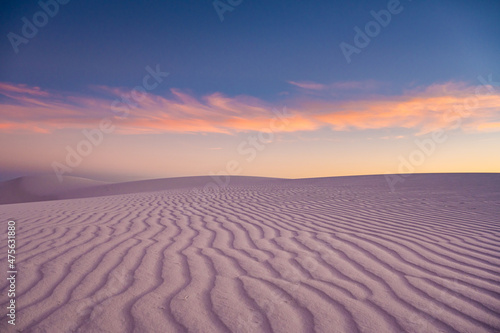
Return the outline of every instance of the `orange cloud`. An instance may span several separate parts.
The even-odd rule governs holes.
[[[8,132],[19,131],[23,131],[41,133],[49,133],[49,131],[34,124],[21,124],[17,123],[1,122],[0,125],[0,131]]]
[[[434,85],[423,90],[410,91],[401,96],[342,102],[334,103],[330,102],[302,101],[301,108],[311,110],[313,114],[311,118],[327,124],[336,130],[363,129],[373,129],[397,127],[415,129],[419,135],[438,129],[444,129],[452,127],[460,120],[462,129],[470,131],[480,131],[497,127],[487,124],[500,118],[500,91],[493,93],[493,87],[480,90],[460,84],[449,83],[442,85]]]
[[[272,105],[257,98],[246,96],[227,97],[218,92],[199,98],[175,89],[171,89],[171,97],[167,97],[110,87],[93,87],[102,93],[107,94],[106,98],[46,91],[39,88],[5,83],[0,83],[0,94],[9,98],[0,100],[0,132],[25,131],[45,133],[64,128],[88,128],[96,125],[104,118],[112,118],[117,131],[125,134],[175,132],[205,132],[233,134],[238,132],[272,130],[285,132],[310,131],[323,127],[329,127],[335,130],[355,130],[392,128],[396,127],[413,129],[419,135],[435,129],[453,127],[459,117],[462,129],[469,131],[493,131],[500,130],[498,123],[500,116],[500,92],[488,86],[480,89],[461,83],[449,83],[410,90],[399,96],[373,96],[344,101],[319,99],[305,96],[298,99],[284,99],[283,104],[287,106],[288,115],[277,115]],[[343,85],[337,83],[338,89],[355,89],[358,85],[348,82]],[[312,84],[311,89],[323,86]]]
[[[482,131],[500,131],[500,122],[492,122],[490,123],[478,124],[477,126],[477,130]]]

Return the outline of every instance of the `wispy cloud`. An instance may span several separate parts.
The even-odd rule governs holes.
[[[330,93],[350,91],[375,91],[379,88],[385,84],[372,80],[367,80],[365,81],[354,81],[336,82],[329,84],[324,84],[307,81],[295,82],[297,81],[287,81],[287,83],[300,88],[307,91],[322,91],[326,93]]]
[[[258,131],[269,128],[271,120],[277,117],[272,111],[273,105],[255,97],[245,96],[230,97],[219,93],[198,97],[173,88],[169,97],[145,94],[136,100],[131,90],[111,87],[95,87],[104,98],[43,90],[39,88],[5,83],[0,83],[0,94],[7,97],[0,100],[0,132],[25,131],[48,133],[59,129],[92,127],[104,118],[109,116],[116,121],[117,131],[127,134],[142,133],[187,132],[223,133],[230,134],[248,131]],[[457,117],[462,119],[461,128],[467,131],[500,131],[500,91],[492,89],[482,89],[479,94],[475,87],[462,83],[451,82],[408,90],[397,96],[370,95],[356,100],[332,100],[318,99],[305,95],[297,97],[284,96],[282,102],[288,109],[287,125],[282,131],[311,131],[325,126],[340,131],[371,129],[402,128],[412,129],[416,134],[423,134],[438,128],[452,127]],[[346,82],[333,84],[338,89],[365,89],[368,83]],[[309,86],[318,89],[325,85]]]
[[[0,82],[0,90],[2,94],[9,97],[13,95],[24,94],[38,96],[48,96],[48,93],[42,90],[38,87],[30,87],[26,85],[22,84],[15,85],[11,84],[5,83]]]
[[[351,90],[374,91],[384,85],[383,83],[372,80],[367,80],[365,81],[354,81],[338,82],[328,85],[329,90]]]
[[[289,84],[296,86],[303,89],[310,90],[322,90],[326,89],[327,86],[322,84],[311,82],[305,81],[307,82],[302,82],[288,81]]]

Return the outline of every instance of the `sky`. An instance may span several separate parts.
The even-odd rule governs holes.
[[[452,0],[328,1],[187,0],[181,1],[75,1],[69,0],[7,1],[0,5],[0,181],[26,175],[51,174],[117,181],[199,175],[243,175],[296,178],[370,174],[448,172],[500,172],[500,9],[500,2]]]

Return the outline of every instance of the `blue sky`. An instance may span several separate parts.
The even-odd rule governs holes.
[[[250,1],[244,1],[231,12],[226,12],[221,23],[211,1],[152,1],[148,2],[124,1],[72,1],[59,7],[59,12],[28,44],[20,46],[20,53],[14,54],[7,38],[2,38],[1,81],[41,86],[48,88],[79,91],[91,85],[126,86],[133,87],[147,64],[158,63],[172,74],[169,85],[183,89],[190,89],[199,95],[218,90],[228,94],[247,94],[268,99],[287,88],[287,81],[311,81],[323,83],[350,81],[374,80],[392,83],[395,89],[402,85],[435,83],[453,80],[474,81],[479,74],[499,72],[500,3],[496,1],[401,1],[402,12],[393,16],[390,24],[358,55],[353,55],[353,62],[348,66],[338,46],[342,41],[353,44],[354,26],[362,27],[372,19],[369,11],[387,9],[387,1]],[[21,30],[23,16],[29,17],[41,9],[35,1],[3,1],[1,18],[3,35]]]

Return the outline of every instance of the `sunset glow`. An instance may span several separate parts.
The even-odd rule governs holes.
[[[355,33],[375,16],[369,12],[387,5],[367,2],[355,10],[348,5],[323,2],[316,9],[306,4],[290,6],[286,15],[269,16],[268,6],[246,3],[223,15],[209,6],[196,5],[197,12],[181,4],[163,7],[166,18],[132,4],[120,7],[116,15],[116,27],[105,32],[106,14],[97,14],[94,27],[79,14],[83,4],[69,3],[27,44],[5,37],[0,86],[0,153],[8,158],[0,161],[1,181],[23,174],[54,173],[54,163],[66,165],[69,174],[105,178],[110,176],[129,179],[225,173],[228,161],[238,160],[244,175],[308,177],[397,172],[401,159],[419,149],[416,143],[438,132],[447,137],[413,172],[499,172],[500,116],[500,72],[496,39],[500,28],[492,14],[497,5],[481,6],[465,2],[428,5],[399,1],[388,26],[368,39]],[[12,16],[2,20],[4,35],[23,28],[20,17],[31,9],[12,6]],[[482,28],[476,27],[474,19],[458,21],[445,28],[439,26],[453,15],[467,15],[471,12],[481,13]],[[75,168],[64,164],[69,151],[78,149],[92,149]],[[442,40],[454,37],[467,42],[468,55],[458,52],[461,46],[451,41],[443,53]],[[289,26],[295,20],[305,20],[302,35]],[[347,43],[358,49],[346,61],[343,49]],[[300,16],[305,12],[322,17],[328,13],[333,16],[323,21]],[[72,50],[62,32],[67,30],[76,44]],[[247,22],[257,16],[261,23],[255,31]],[[141,12],[150,18],[152,25],[140,25]],[[161,43],[141,39],[135,35],[163,38]],[[126,48],[117,36],[131,36]],[[439,14],[429,19],[430,5]],[[131,17],[137,25],[126,23],[124,17]],[[88,32],[102,31],[85,40]],[[426,20],[427,26],[417,25],[417,20]],[[346,20],[342,12],[354,13]],[[330,36],[323,33],[336,27]],[[287,37],[289,33],[298,36],[292,40]],[[411,37],[412,45],[402,42]],[[480,33],[483,40],[473,38]],[[94,144],[89,137],[94,132]]]

